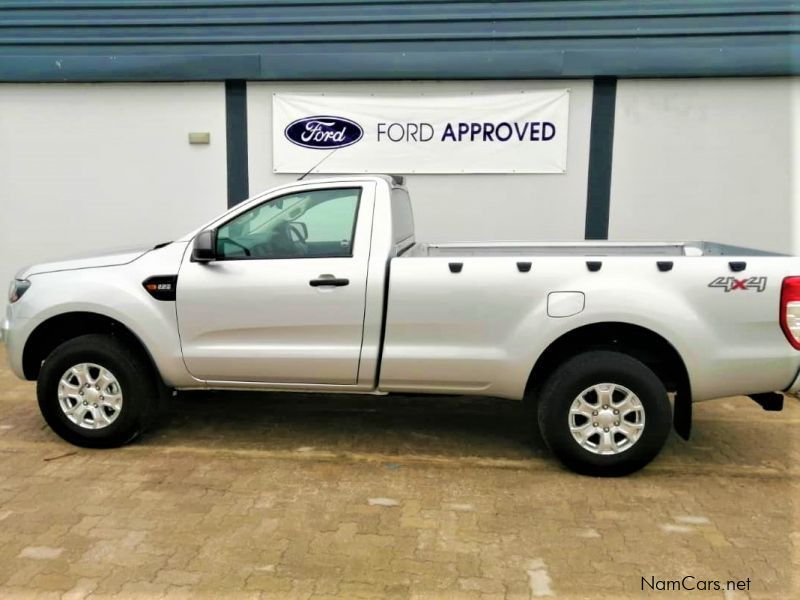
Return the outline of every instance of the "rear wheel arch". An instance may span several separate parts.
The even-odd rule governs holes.
[[[689,436],[691,427],[691,386],[686,366],[680,354],[670,342],[659,334],[642,326],[621,322],[602,322],[579,327],[564,334],[552,342],[538,358],[529,375],[525,395],[526,401],[535,401],[542,387],[556,368],[577,354],[595,350],[607,350],[626,354],[642,362],[656,374],[668,391],[675,394],[675,403],[673,421],[677,433],[687,440]]]

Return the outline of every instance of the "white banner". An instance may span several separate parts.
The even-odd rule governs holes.
[[[273,95],[273,170],[280,173],[304,173],[325,159],[313,172],[328,173],[566,173],[569,89],[549,91],[529,91],[462,96],[440,95],[375,95],[277,94]]]

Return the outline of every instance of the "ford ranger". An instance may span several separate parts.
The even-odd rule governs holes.
[[[549,449],[572,470],[593,475],[619,475],[637,470],[657,456],[672,427],[688,439],[693,402],[731,395],[748,395],[768,410],[780,410],[786,394],[800,389],[800,259],[709,242],[643,243],[415,243],[411,202],[400,177],[348,176],[290,183],[251,198],[181,239],[149,249],[37,265],[21,270],[12,283],[2,332],[14,374],[37,383],[38,402],[44,419],[57,434],[75,445],[111,448],[131,441],[152,421],[168,391],[193,389],[481,395],[526,401]]]

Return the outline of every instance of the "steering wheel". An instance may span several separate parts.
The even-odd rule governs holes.
[[[300,256],[307,256],[308,246],[302,230],[297,225],[289,223],[286,228],[286,232],[289,239],[294,246]]]
[[[287,223],[282,223],[274,228],[270,233],[268,238],[262,243],[256,245],[252,248],[257,256],[269,258],[289,258],[302,257],[306,256],[307,245],[301,240],[296,240],[292,238],[299,233],[292,231],[292,227]]]
[[[223,238],[218,238],[217,243],[228,243],[238,247],[242,249],[247,257],[251,256],[251,252],[249,248],[248,248],[242,244],[231,239],[226,237],[221,237]]]

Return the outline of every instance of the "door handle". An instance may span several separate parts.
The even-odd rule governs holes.
[[[317,279],[313,279],[309,281],[309,285],[313,287],[329,286],[338,287],[345,286],[349,285],[349,279],[343,278],[337,278],[332,275],[324,274],[326,275],[320,275]]]

